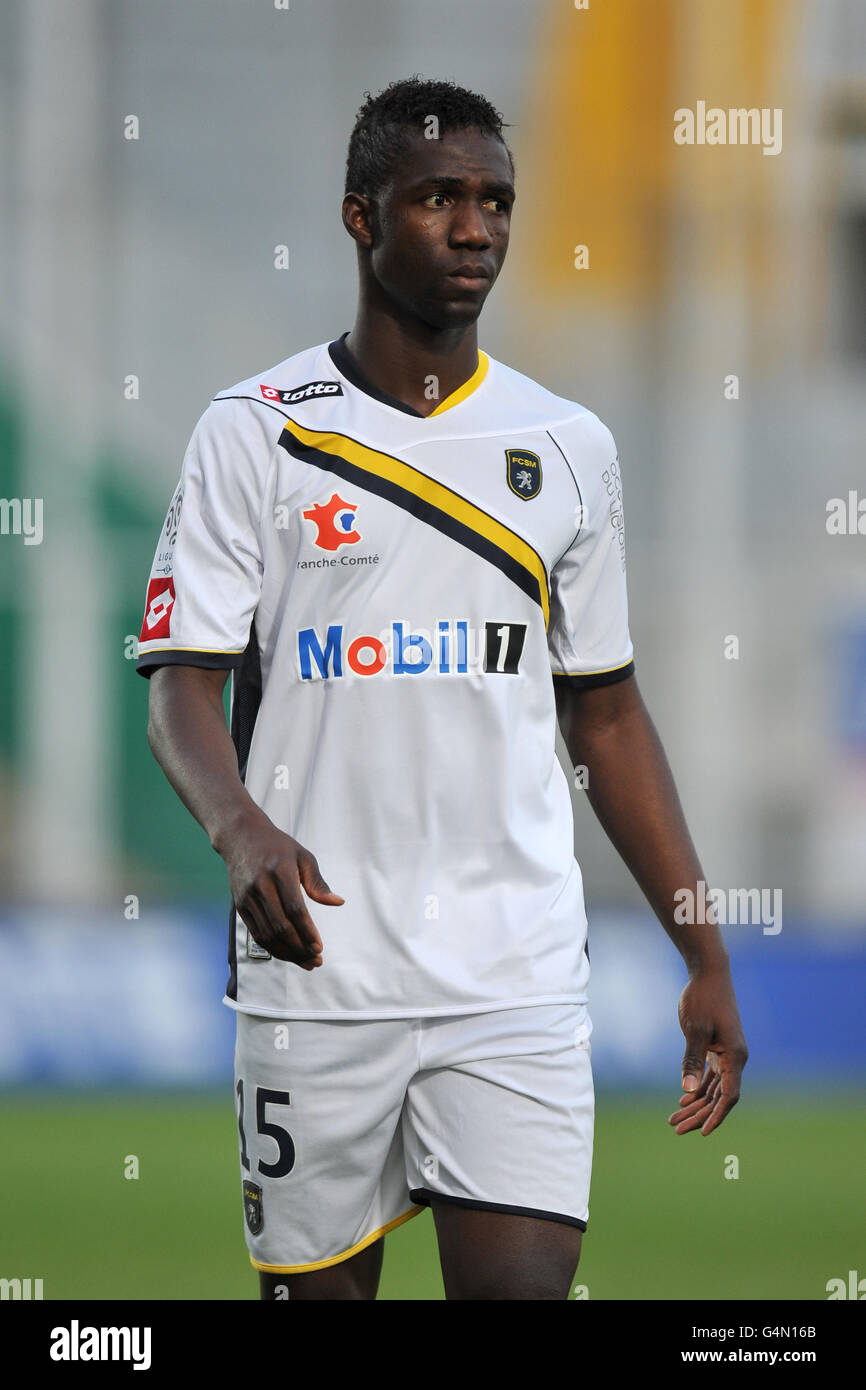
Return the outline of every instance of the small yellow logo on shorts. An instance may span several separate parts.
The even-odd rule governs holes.
[[[261,1186],[248,1180],[243,1180],[243,1195],[245,1216],[248,1228],[253,1235],[260,1233],[263,1227],[263,1215],[262,1192]]]

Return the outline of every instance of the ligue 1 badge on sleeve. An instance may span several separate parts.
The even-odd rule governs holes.
[[[527,500],[537,496],[540,491],[542,483],[542,472],[540,456],[530,451],[516,448],[505,449],[507,469],[507,480],[509,488],[522,499]]]
[[[262,1186],[245,1179],[243,1185],[244,1212],[248,1228],[253,1235],[259,1234],[263,1227]]]

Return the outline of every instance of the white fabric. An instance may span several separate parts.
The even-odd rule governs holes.
[[[242,1182],[257,1187],[258,1211],[244,1238],[258,1268],[304,1273],[307,1266],[335,1263],[440,1195],[586,1225],[593,1144],[594,1096],[591,1069],[591,1022],[584,1006],[560,1005],[446,1018],[366,1021],[322,1020],[274,1021],[238,1013],[234,1095],[244,1137],[240,1170]],[[294,1162],[277,1177],[261,1170],[278,1166],[281,1152],[289,1152],[286,1138],[258,1132],[258,1108],[266,1124],[283,1130],[291,1142]],[[244,1099],[240,1115],[238,1082]]]
[[[342,375],[324,343],[219,394],[198,422],[184,459],[179,522],[176,493],[155,558],[138,662],[239,666],[253,626],[261,655],[263,692],[246,768],[246,787],[276,825],[311,851],[343,907],[307,903],[324,943],[324,965],[312,972],[249,953],[246,926],[237,923],[237,993],[230,1006],[266,1016],[368,1018],[447,1014],[538,1003],[587,1001],[586,921],[568,783],[555,753],[555,706],[551,670],[582,675],[624,667],[631,661],[615,446],[609,430],[591,413],[492,359],[481,385],[441,414],[421,418],[378,400]],[[469,534],[496,522],[497,553],[540,558],[551,610],[547,632],[542,603],[500,566],[411,508],[377,492],[373,475],[345,477],[289,452],[279,440],[290,421],[305,439],[338,435],[337,448],[365,447],[388,456],[421,491],[430,482],[447,517],[474,517]],[[541,462],[541,490],[527,499],[507,484],[506,449],[531,451]],[[322,388],[284,405],[279,393],[323,380],[341,387]],[[331,504],[335,515],[324,531],[305,512]],[[503,669],[515,648],[521,647],[516,672]]]

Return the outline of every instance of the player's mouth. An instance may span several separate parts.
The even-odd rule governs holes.
[[[482,264],[464,264],[449,273],[449,277],[461,288],[474,291],[481,290],[489,284],[491,278],[490,274]]]

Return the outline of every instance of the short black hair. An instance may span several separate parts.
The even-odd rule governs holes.
[[[422,133],[429,116],[437,117],[439,135],[477,127],[483,134],[501,139],[514,169],[513,157],[502,133],[504,125],[502,116],[486,97],[448,81],[427,80],[417,75],[393,82],[375,97],[365,91],[365,101],[359,110],[350,138],[347,158],[345,190],[373,198],[385,187],[395,164],[408,147],[408,137],[413,131]]]

